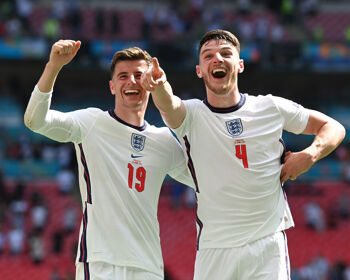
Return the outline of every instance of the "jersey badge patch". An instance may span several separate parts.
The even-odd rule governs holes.
[[[146,137],[142,135],[138,134],[132,133],[131,140],[131,145],[134,150],[139,152],[143,150],[144,149]]]
[[[232,136],[236,136],[240,135],[243,131],[243,127],[242,122],[240,118],[236,119],[235,119],[228,121],[226,121],[226,127],[228,131]]]

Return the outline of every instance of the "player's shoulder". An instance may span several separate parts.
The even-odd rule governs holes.
[[[260,93],[256,95],[252,95],[247,93],[244,93],[245,96],[247,100],[252,100],[256,102],[270,102],[277,96],[275,96],[271,94],[264,94]]]
[[[264,94],[252,95],[244,93],[245,96],[248,104],[258,106],[275,106],[276,98],[277,97],[271,94]]]
[[[148,135],[153,135],[157,141],[168,143],[172,142],[176,139],[170,128],[169,128],[165,126],[159,127],[153,125],[149,125],[147,122],[147,128],[146,130]]]
[[[271,107],[276,107],[276,104],[280,102],[281,98],[282,100],[283,98],[270,93],[268,94],[262,94],[254,95],[244,94],[246,97],[248,105],[249,104],[251,104],[257,106],[261,106],[268,107],[273,106]]]
[[[184,102],[186,109],[187,114],[189,115],[206,114],[208,110],[208,106],[206,105],[204,100],[196,99],[187,99],[189,100],[185,100]]]
[[[171,133],[169,128],[165,126],[158,127],[154,125],[147,123],[147,132],[156,135],[162,135],[167,136],[171,135]]]
[[[107,112],[99,108],[95,107],[89,107],[84,110],[86,110],[90,113],[100,114],[104,114]]]
[[[285,106],[289,104],[296,104],[293,101],[284,97],[279,96],[271,94],[266,94],[268,95],[259,95],[257,99],[262,103],[270,104],[273,106],[279,107],[281,106]]]
[[[271,94],[248,95],[244,94],[246,95],[246,110],[253,112],[276,113],[280,112],[281,109],[285,109],[290,107],[293,102],[287,99]]]
[[[298,109],[304,108],[299,104],[298,104],[291,100],[284,97],[278,96],[272,94],[269,94],[265,95],[259,95],[255,97],[255,107],[256,109],[265,110],[271,110],[281,112],[282,109],[282,111],[289,110],[293,111],[296,109],[300,110]]]
[[[108,112],[104,111],[101,109],[93,107],[89,107],[87,108],[81,109],[74,111],[71,112],[70,115],[73,118],[79,120],[83,122],[90,123],[96,123],[96,121],[106,118],[108,114]]]
[[[96,117],[103,114],[104,112],[104,111],[98,108],[93,107],[89,107],[87,108],[79,109],[68,112],[73,116],[91,116]]]
[[[72,112],[79,112],[83,114],[85,113],[86,114],[95,114],[97,115],[102,114],[106,111],[103,111],[102,109],[94,107],[86,107],[88,108],[80,109]]]
[[[104,118],[108,117],[109,119],[109,115],[108,111],[106,111],[96,107],[89,107],[85,109],[84,108],[85,113],[90,115],[96,118],[96,119],[100,118]]]
[[[186,106],[186,107],[191,106],[199,106],[204,104],[202,100],[195,98],[194,99],[190,99],[184,100],[183,101]]]

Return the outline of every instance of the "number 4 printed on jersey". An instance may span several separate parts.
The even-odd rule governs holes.
[[[236,140],[235,143],[235,155],[238,159],[242,160],[242,161],[244,168],[248,168],[248,163],[247,152],[246,145],[244,141],[245,140]]]
[[[140,166],[136,168],[135,177],[136,177],[135,184],[134,183],[134,173],[135,167],[130,163],[128,163],[129,174],[128,175],[128,185],[131,190],[134,186],[138,192],[142,192],[143,191],[145,187],[146,171],[144,168],[145,167]]]

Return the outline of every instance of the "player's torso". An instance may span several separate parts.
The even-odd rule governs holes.
[[[283,124],[278,111],[270,102],[257,102],[247,97],[243,106],[229,112],[220,113],[211,110],[204,104],[200,102],[194,112],[187,138],[190,148],[189,154],[192,161],[198,183],[198,217],[197,222],[200,239],[200,248],[240,246],[245,243],[273,232],[280,227],[286,205],[283,196],[279,178],[281,167],[281,159],[284,149],[281,139]]]
[[[87,235],[88,261],[107,261],[119,265],[132,265],[137,266],[145,264],[147,269],[162,270],[162,263],[159,239],[159,228],[157,218],[157,208],[160,190],[164,178],[170,167],[171,157],[169,139],[164,131],[160,132],[159,129],[147,125],[144,130],[139,130],[121,123],[109,116],[106,111],[106,116],[98,119],[81,144],[76,145],[79,170],[79,178],[82,200],[87,202],[86,206],[87,214]]]
[[[204,104],[197,109],[188,139],[191,145],[191,154],[195,170],[198,175],[199,185],[200,190],[202,181],[205,187],[209,179],[212,186],[224,187],[234,185],[238,190],[242,188],[242,191],[255,192],[263,191],[264,186],[270,188],[269,183],[273,182],[280,172],[281,164],[280,160],[284,150],[283,142],[281,138],[283,127],[278,111],[270,104],[264,103],[260,104],[248,98],[242,107],[234,111],[225,113],[213,112]],[[220,178],[220,182],[215,182],[216,178]],[[214,173],[216,176],[209,175]]]
[[[81,144],[88,166],[92,165],[93,169],[89,171],[91,180],[96,180],[95,184],[112,184],[109,186],[120,195],[123,193],[127,194],[134,193],[138,195],[143,202],[157,202],[161,183],[169,168],[171,155],[168,144],[168,138],[157,131],[157,129],[147,124],[145,130],[139,130],[119,122],[108,116],[105,118],[100,118],[85,138]]]

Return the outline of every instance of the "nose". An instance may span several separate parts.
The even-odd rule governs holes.
[[[136,84],[136,80],[134,75],[131,75],[129,81],[130,83],[135,84]]]
[[[223,62],[223,58],[219,52],[217,52],[216,54],[215,52],[214,58],[214,62]]]

